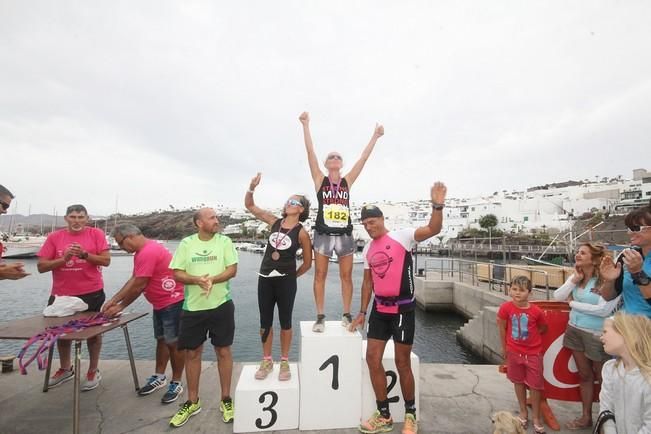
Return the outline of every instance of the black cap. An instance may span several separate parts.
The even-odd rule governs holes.
[[[361,220],[364,220],[368,218],[379,217],[383,217],[383,213],[382,212],[377,206],[373,205],[365,205],[361,210]]]

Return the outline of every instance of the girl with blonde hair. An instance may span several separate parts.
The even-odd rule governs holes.
[[[651,433],[651,319],[642,315],[630,315],[620,312],[604,322],[603,334],[601,338],[606,352],[616,357],[606,362],[603,367],[602,375],[603,379],[600,395],[600,420],[604,414],[614,415],[614,421],[610,420],[606,421],[603,427],[603,433],[631,434],[636,433]]]

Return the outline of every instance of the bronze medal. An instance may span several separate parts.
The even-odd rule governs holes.
[[[271,259],[275,261],[279,260],[280,258],[280,253],[278,251],[274,251],[271,255]]]

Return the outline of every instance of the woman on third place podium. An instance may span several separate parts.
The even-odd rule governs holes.
[[[312,262],[312,248],[309,236],[301,223],[309,217],[309,201],[303,195],[292,195],[283,206],[282,219],[256,206],[253,197],[254,190],[260,182],[261,176],[259,172],[251,181],[245,196],[245,206],[256,218],[270,225],[271,229],[259,273],[258,286],[258,299],[260,315],[260,330],[263,352],[263,358],[254,378],[261,380],[266,378],[273,370],[272,348],[274,308],[277,304],[280,323],[281,359],[278,379],[285,382],[291,378],[288,356],[292,338],[292,313],[297,287],[296,279],[310,269]],[[303,264],[296,270],[296,253],[299,247],[303,250]]]
[[[377,141],[384,133],[384,127],[377,124],[370,140],[360,158],[346,175],[342,176],[343,158],[338,152],[331,152],[327,155],[324,165],[327,170],[327,176],[321,170],[315,152],[309,128],[309,114],[305,111],[298,117],[303,127],[305,145],[311,174],[317,194],[318,210],[313,240],[315,255],[314,293],[317,312],[317,319],[313,326],[313,332],[323,332],[325,328],[324,301],[325,283],[330,258],[335,252],[338,258],[342,292],[343,313],[341,326],[348,327],[352,321],[350,311],[353,289],[352,279],[353,257],[355,242],[352,235],[352,225],[349,206],[349,190],[361,172]]]

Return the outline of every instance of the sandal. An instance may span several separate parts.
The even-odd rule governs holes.
[[[517,419],[524,430],[527,430],[528,426],[528,419],[521,418],[520,416],[517,416]]]
[[[534,430],[534,433],[539,434],[544,434],[546,433],[544,425],[536,425],[534,422],[533,426]]]
[[[578,418],[566,424],[566,428],[573,431],[576,430],[582,430],[587,429],[592,427],[592,420],[590,420],[586,423],[582,423],[580,418]]]

